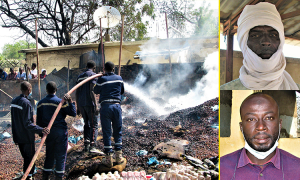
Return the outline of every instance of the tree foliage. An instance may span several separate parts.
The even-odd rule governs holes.
[[[141,17],[144,15],[153,17],[153,11],[154,7],[150,0],[149,3],[142,2],[142,0],[104,0],[100,1],[94,0],[12,0],[0,0],[1,23],[2,27],[9,28],[19,28],[23,30],[23,34],[19,36],[21,37],[28,33],[35,40],[35,21],[38,17],[38,41],[41,46],[46,47],[52,45],[64,45],[77,44],[88,41],[95,41],[99,39],[99,29],[93,21],[93,14],[97,8],[103,5],[107,5],[112,6],[118,9],[120,13],[125,15],[125,20],[124,39],[143,39],[147,32],[146,25],[142,22]],[[113,36],[113,40],[120,40],[120,35],[121,25],[111,29]]]
[[[31,43],[24,41],[26,40],[21,40],[13,44],[5,44],[3,48],[3,51],[2,55],[4,59],[16,59],[21,60],[25,58],[25,54],[23,53],[21,53],[17,52],[23,49],[28,49],[37,47],[35,43]]]
[[[195,4],[200,2],[188,0],[170,0],[172,1],[164,0],[165,1],[157,0],[156,4],[160,13],[167,13],[169,27],[177,30],[173,32],[181,32],[181,35],[176,36],[207,36],[218,35],[218,18],[216,14],[210,7],[211,5],[204,0],[199,8],[195,8]]]

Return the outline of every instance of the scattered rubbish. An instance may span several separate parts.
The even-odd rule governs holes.
[[[16,172],[16,176],[12,179],[14,180],[18,180],[21,179],[24,174],[23,172],[19,172],[17,174]],[[35,167],[33,174],[36,174],[38,170],[41,170],[39,168]]]
[[[218,178],[218,172],[212,171],[206,171],[200,170],[191,166],[178,165],[175,163],[173,163],[171,167],[164,172],[157,172],[153,174],[154,179],[160,180],[171,179],[191,180],[205,180],[213,178]]]
[[[77,179],[79,180],[101,180],[110,179],[119,180],[121,177],[119,173],[117,172],[119,171],[115,171],[113,174],[110,172],[106,173],[108,174],[102,173],[101,172],[101,176],[99,173],[97,173],[91,178],[93,179],[91,179],[87,176],[82,176]],[[124,174],[123,179],[127,179],[125,178],[124,177],[127,177],[127,172],[122,172],[122,174]],[[139,173],[139,177],[141,174],[142,173]],[[133,178],[134,180],[134,175]],[[125,175],[126,173],[126,176]]]
[[[11,136],[8,132],[4,132],[3,134],[4,138],[10,138]]]
[[[83,135],[81,135],[77,137],[73,136],[68,137],[68,142],[75,144],[77,144],[77,142],[81,140],[82,138],[83,140]]]
[[[211,127],[215,129],[219,129],[219,126],[217,125],[212,125]]]
[[[1,134],[0,132],[0,142],[6,139],[11,138],[11,136],[8,132],[5,132]]]
[[[171,165],[171,163],[166,160],[160,161],[158,161],[156,157],[152,157],[149,159],[148,160],[147,164],[150,165]]]
[[[179,155],[184,154],[185,154],[185,146],[186,146],[190,143],[186,140],[173,139],[168,142],[164,143],[161,143],[155,146],[153,150],[161,154],[159,155],[165,156],[169,158],[177,159],[179,160],[183,160],[183,158]]]
[[[213,111],[215,111],[219,110],[219,105],[215,105],[211,107]]]
[[[215,158],[208,159],[204,159],[202,162],[201,160],[190,156],[184,155],[181,156],[186,160],[192,165],[196,168],[197,168],[202,171],[209,173],[211,177],[216,178],[219,176],[218,169],[218,159],[214,157]]]
[[[17,174],[16,172],[16,176],[12,179],[15,180],[21,179],[24,173],[22,172],[18,172]]]
[[[149,180],[152,178],[152,175],[146,175],[146,179]]]
[[[131,180],[129,179],[141,180],[145,180],[147,179],[146,172],[144,171],[133,171],[135,172],[130,171],[126,172],[127,171],[123,171],[122,173],[121,171],[121,177],[124,179]]]
[[[84,128],[84,122],[83,118],[80,119],[75,122],[76,123],[72,125],[75,129],[81,132],[83,132]]]
[[[73,147],[68,143],[67,151],[71,149]]]
[[[156,157],[152,157],[149,159],[148,160],[147,164],[150,165],[155,164],[159,164],[159,162]]]
[[[123,95],[121,95],[121,101],[126,101],[127,97]]]
[[[141,150],[137,152],[136,155],[139,156],[144,156],[148,154],[148,151],[144,150]]]

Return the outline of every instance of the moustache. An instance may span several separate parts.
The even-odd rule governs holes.
[[[269,137],[267,138],[272,138],[272,135],[268,134],[265,132],[260,132],[256,134],[251,138],[254,139],[258,136],[262,136],[263,135]]]

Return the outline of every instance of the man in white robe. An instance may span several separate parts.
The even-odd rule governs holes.
[[[238,26],[237,37],[244,58],[243,61],[243,65],[240,70],[240,74],[239,78],[225,84],[220,87],[221,90],[244,90],[248,89],[255,90],[299,90],[299,85],[295,83],[289,73],[285,71],[286,64],[286,60],[282,52],[285,39],[284,32],[284,27],[279,13],[274,5],[266,2],[262,2],[255,5],[246,5],[237,22]]]

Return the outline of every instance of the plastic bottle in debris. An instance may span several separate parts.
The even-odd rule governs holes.
[[[192,165],[207,171],[209,170],[207,165],[205,164],[199,159],[189,156],[183,154],[179,155],[184,158],[183,159],[187,160],[191,165],[192,163]]]

